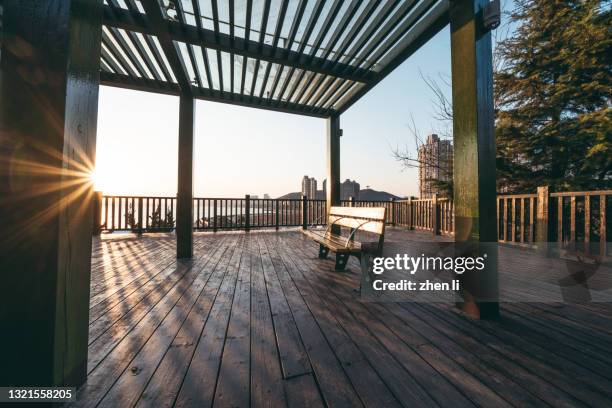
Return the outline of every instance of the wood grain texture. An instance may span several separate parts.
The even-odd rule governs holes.
[[[355,290],[359,285],[359,263],[351,258],[345,273],[332,273],[334,259],[318,260],[318,246],[298,231],[236,233],[194,233],[194,260],[175,261],[172,234],[95,238],[92,256],[92,283],[109,295],[101,302],[91,306],[100,314],[89,326],[98,337],[90,344],[90,368],[86,385],[78,390],[76,406],[240,406],[267,407],[300,406],[389,406],[556,406],[563,407],[606,406],[612,405],[612,329],[610,323],[611,305],[607,303],[571,304],[501,303],[503,319],[496,321],[478,321],[467,318],[452,305],[413,303],[374,303],[361,300]],[[505,247],[499,252],[502,287],[511,274],[517,280],[516,265],[522,265],[525,276],[532,276],[542,266],[530,265],[525,250]],[[388,245],[406,244],[427,238],[442,241],[449,238],[391,227],[385,232]],[[150,260],[158,247],[167,265],[156,269]],[[535,294],[548,288],[535,287]]]

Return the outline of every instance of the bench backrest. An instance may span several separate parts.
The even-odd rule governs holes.
[[[331,207],[329,216],[328,225],[336,225],[354,229],[358,228],[361,231],[366,231],[381,235],[384,235],[386,212],[386,208],[382,207]]]

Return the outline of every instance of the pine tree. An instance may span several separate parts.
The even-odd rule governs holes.
[[[612,187],[612,62],[612,14],[610,1],[594,0],[518,0],[510,19],[518,26],[512,36],[499,44],[498,52],[504,64],[495,72],[496,130],[498,153],[498,179],[500,186],[511,192],[533,191],[537,185],[548,185],[558,190],[579,190],[608,188]]]

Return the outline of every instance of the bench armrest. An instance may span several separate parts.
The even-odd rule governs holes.
[[[348,237],[345,244],[345,247],[348,247],[348,245],[351,240],[354,236],[358,229],[362,227],[364,225],[370,222],[370,220],[367,220],[358,225],[356,228],[352,229],[352,231]]]
[[[328,221],[328,224],[326,228],[325,233],[327,233],[329,231],[330,227],[334,225],[338,220],[346,218],[350,218],[351,217],[344,216],[342,217],[338,217],[333,223],[329,223]]]

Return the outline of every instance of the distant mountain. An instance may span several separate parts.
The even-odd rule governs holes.
[[[387,201],[391,199],[398,199],[402,198],[387,192],[370,189],[362,189],[359,193],[359,200],[370,201]],[[277,199],[301,199],[301,192],[292,192],[279,197]],[[317,199],[325,199],[324,192],[320,189],[317,193]]]
[[[279,197],[276,199],[300,199],[301,197],[301,192],[292,192]]]
[[[401,199],[399,197],[387,192],[370,189],[362,189],[359,193],[359,200],[370,201],[387,201],[391,199],[391,198],[396,199]]]

